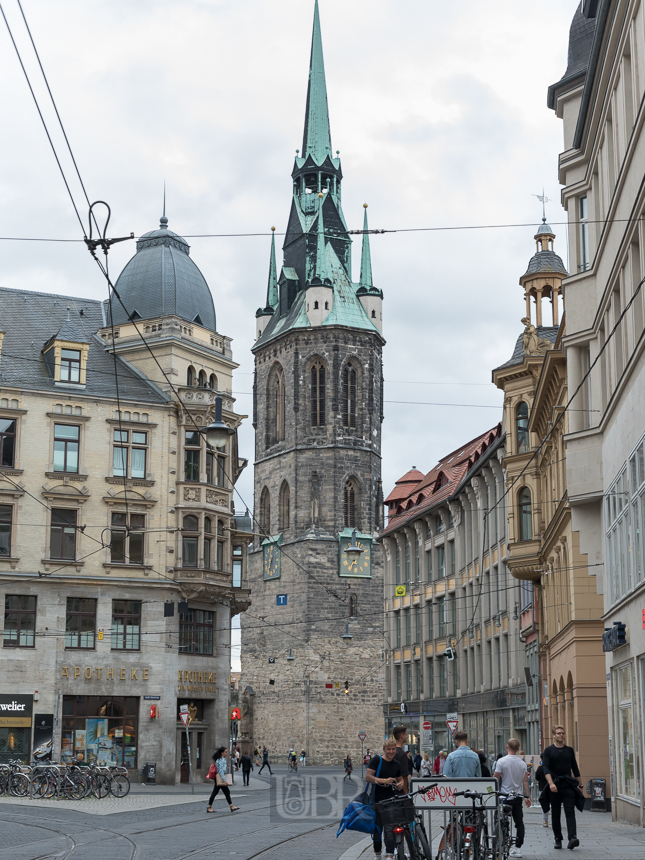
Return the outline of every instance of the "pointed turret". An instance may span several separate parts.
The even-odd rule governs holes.
[[[305,160],[310,154],[318,166],[322,164],[326,157],[332,155],[329,115],[318,3],[316,0],[315,5],[309,76],[302,156]]]
[[[356,293],[368,317],[382,334],[382,302],[383,296],[382,291],[373,285],[368,221],[367,212],[368,204],[364,204],[364,219],[360,279]]]
[[[277,272],[275,249],[275,227],[271,227],[272,234],[269,273],[268,280],[266,304],[264,308],[259,308],[256,312],[256,339],[261,336],[270,318],[278,308],[279,304],[279,298]]]
[[[371,255],[368,228],[367,204],[364,204],[364,216],[362,250],[360,278],[360,287],[364,288],[368,290],[373,286],[372,275]]]
[[[319,285],[323,283],[332,286],[332,281],[328,269],[325,240],[325,235],[323,213],[323,208],[324,196],[321,191],[318,195],[319,204],[318,209],[317,240],[315,265],[313,275],[309,283]]]

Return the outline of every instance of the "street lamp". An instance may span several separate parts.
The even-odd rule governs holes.
[[[357,531],[355,528],[352,533],[351,538],[350,544],[346,547],[344,551],[346,555],[350,561],[358,561],[363,552],[363,551],[357,544]]]
[[[230,435],[234,434],[234,429],[229,427],[222,419],[222,397],[218,395],[215,401],[215,415],[213,421],[202,430],[209,446],[215,449],[220,450],[224,448]]]

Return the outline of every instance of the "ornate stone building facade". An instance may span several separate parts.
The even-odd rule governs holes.
[[[382,292],[373,285],[368,233],[364,232],[359,283],[352,282],[350,239],[341,206],[341,163],[332,153],[318,7],[316,3],[303,148],[296,158],[292,175],[293,200],[283,248],[284,262],[278,273],[273,242],[266,305],[257,312],[257,338],[255,346],[254,423],[256,432],[255,489],[256,539],[249,560],[249,578],[254,608],[242,621],[242,690],[253,689],[253,732],[247,735],[249,743],[268,746],[275,755],[305,748],[310,762],[338,763],[348,751],[359,753],[358,730],[367,731],[367,746],[379,747],[383,732],[381,709],[383,686],[382,559],[378,539],[382,519],[381,462],[382,383]],[[356,541],[358,552],[345,552]]]
[[[229,738],[230,618],[250,605],[245,582],[250,523],[233,515],[233,486],[245,462],[238,455],[236,430],[240,422],[231,393],[234,364],[229,338],[217,332],[212,296],[183,239],[169,229],[164,216],[158,229],[138,239],[136,253],[116,282],[126,309],[93,300],[10,289],[0,290],[0,603],[3,608],[1,695],[17,701],[29,716],[4,717],[0,725],[0,761],[18,757],[29,761],[34,746],[64,762],[76,757],[138,769],[147,761],[156,762],[158,782],[188,781],[190,764],[196,781],[204,781],[212,748]],[[231,434],[222,448],[211,450],[200,430],[209,425],[218,396]],[[179,711],[181,703],[190,707],[191,763]]]

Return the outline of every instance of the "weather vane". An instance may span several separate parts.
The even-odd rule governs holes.
[[[530,195],[536,197],[543,205],[543,222],[546,223],[546,219],[545,206],[547,202],[551,202],[550,198],[546,197],[544,193],[544,188],[541,195],[535,194]]]

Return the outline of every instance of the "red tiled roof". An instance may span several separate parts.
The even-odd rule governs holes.
[[[501,423],[443,457],[425,477],[417,470],[412,470],[397,481],[394,488],[385,500],[389,510],[388,524],[383,533],[386,534],[397,529],[423,512],[453,495],[463,478],[482,455],[501,435],[502,428]]]

